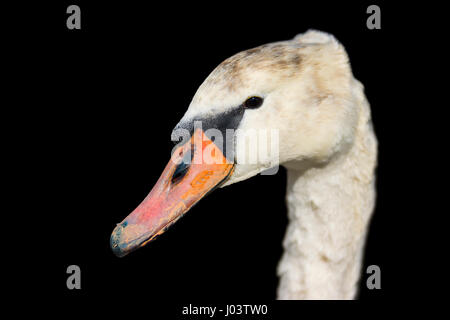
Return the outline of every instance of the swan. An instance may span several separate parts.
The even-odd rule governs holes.
[[[116,226],[111,236],[111,246],[114,253],[121,257],[153,240],[190,209],[196,202],[217,187],[224,187],[252,177],[280,165],[287,169],[287,190],[288,224],[283,244],[284,251],[276,272],[280,278],[277,294],[277,299],[354,299],[357,293],[357,285],[360,277],[364,243],[375,200],[375,171],[377,159],[377,142],[372,125],[369,103],[365,97],[363,85],[353,77],[347,54],[343,46],[331,34],[314,30],[309,30],[289,40],[267,44],[241,52],[227,59],[213,70],[196,92],[185,114],[175,128],[171,138],[180,139],[180,132],[188,133],[174,149],[171,159],[151,192],[133,212]],[[250,142],[248,130],[269,130],[278,134],[267,141],[276,151],[253,162],[237,157],[237,151],[258,152],[261,146]],[[215,161],[200,161],[206,153]]]

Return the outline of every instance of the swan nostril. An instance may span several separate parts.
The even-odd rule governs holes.
[[[172,176],[171,181],[172,184],[176,184],[177,183],[185,176],[189,169],[190,165],[191,164],[186,163],[183,161],[179,164],[178,164]]]
[[[190,152],[186,152],[183,156],[183,157],[182,161],[178,164],[172,176],[171,181],[172,184],[175,184],[182,180],[183,178],[189,170],[191,164],[194,156],[195,149],[193,145],[191,145],[191,149]],[[181,156],[182,152],[180,152]]]

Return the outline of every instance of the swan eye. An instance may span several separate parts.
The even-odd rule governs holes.
[[[249,98],[245,101],[244,106],[245,108],[252,109],[258,108],[262,105],[263,101],[263,99],[259,97],[255,96]]]

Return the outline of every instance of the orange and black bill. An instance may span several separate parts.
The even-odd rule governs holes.
[[[194,134],[188,142],[176,149],[158,181],[151,191],[139,206],[119,224],[115,228],[111,236],[111,247],[116,256],[121,257],[143,246],[165,231],[197,202],[208,193],[225,181],[233,172],[234,164],[227,160],[223,153],[204,133],[201,129],[197,129]]]

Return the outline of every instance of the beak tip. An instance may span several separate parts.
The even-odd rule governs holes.
[[[111,247],[113,252],[116,257],[121,258],[125,256],[126,254],[127,256],[127,252],[124,251],[118,246],[114,247]]]
[[[110,238],[110,246],[114,254],[118,257],[124,257],[128,252],[122,248],[121,243],[123,242],[121,241],[122,235],[122,231],[126,225],[126,223],[120,223],[122,224],[117,224],[117,225],[113,231]]]

